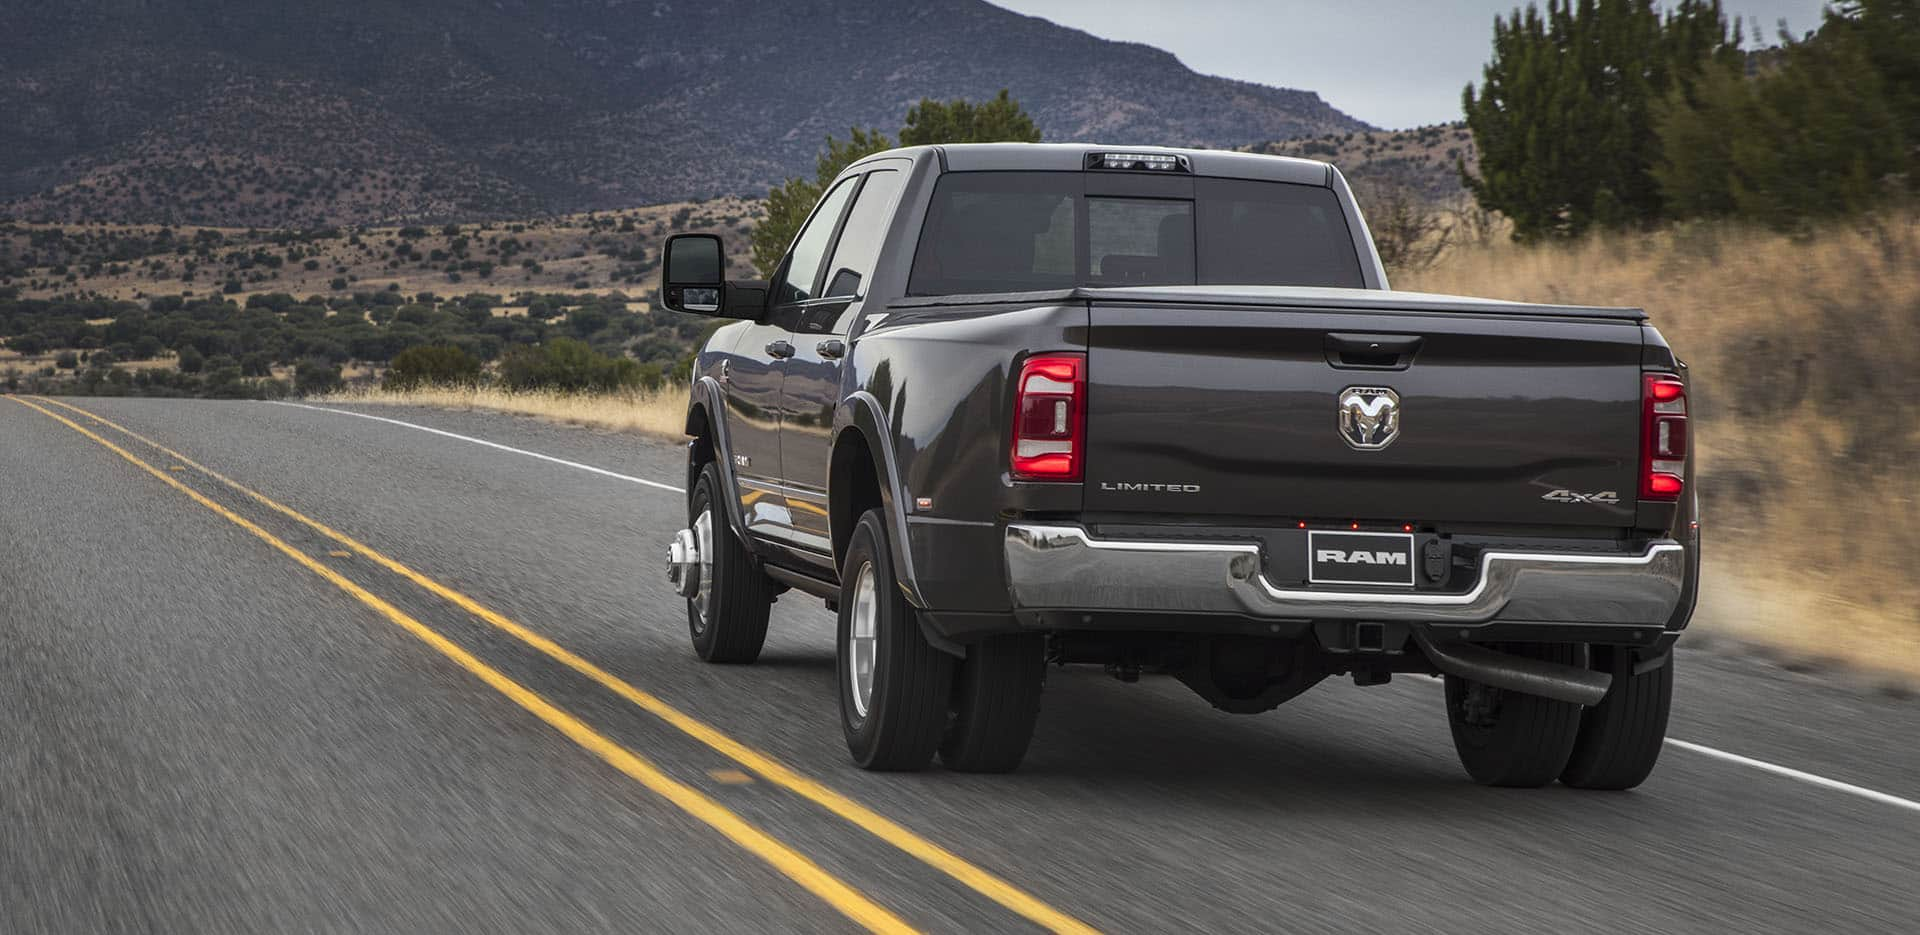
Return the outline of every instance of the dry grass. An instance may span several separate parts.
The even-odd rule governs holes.
[[[607,394],[585,394],[548,391],[514,391],[493,387],[464,388],[460,387],[426,388],[408,391],[391,391],[364,386],[328,396],[326,402],[402,405],[473,411],[477,410],[532,416],[552,421],[603,430],[638,433],[678,439],[682,437],[686,414],[686,395],[680,388]]]
[[[1522,248],[1506,244],[1455,251],[1430,270],[1397,275],[1397,287],[1524,300],[1642,306],[1692,369],[1708,569],[1698,626],[1774,647],[1795,660],[1829,659],[1880,671],[1920,675],[1920,469],[1920,217],[1902,216],[1828,228],[1803,239],[1743,229],[1690,228],[1652,235],[1595,238],[1571,247]]]

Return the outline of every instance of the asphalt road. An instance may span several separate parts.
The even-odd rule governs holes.
[[[1013,776],[864,774],[848,764],[835,718],[831,614],[798,592],[780,599],[763,661],[751,667],[706,667],[688,649],[682,604],[660,578],[660,545],[684,516],[678,446],[501,416],[378,408],[359,411],[467,437],[334,412],[250,401],[66,400],[118,427],[47,401],[0,399],[0,915],[0,932],[515,931],[1026,931],[1082,925],[1102,931],[1912,932],[1920,929],[1920,702],[1682,646],[1673,739],[1653,777],[1632,794],[1491,790],[1469,784],[1451,753],[1436,683],[1416,677],[1369,689],[1331,681],[1267,716],[1222,715],[1170,680],[1123,685],[1094,672],[1054,670],[1028,763]]]

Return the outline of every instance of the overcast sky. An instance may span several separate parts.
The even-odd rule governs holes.
[[[1168,50],[1197,72],[1319,92],[1332,105],[1360,119],[1386,128],[1401,128],[1460,119],[1460,93],[1468,82],[1478,82],[1490,49],[1493,18],[1514,10],[1517,0],[1105,0],[991,0],[1001,6],[1112,39],[1145,43]],[[1817,26],[1824,0],[1722,0],[1729,17],[1744,17],[1751,47],[1752,24],[1758,24],[1770,45],[1783,18],[1796,36]]]

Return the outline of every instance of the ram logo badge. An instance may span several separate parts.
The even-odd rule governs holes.
[[[1349,446],[1361,450],[1377,450],[1385,448],[1395,440],[1400,432],[1401,416],[1400,399],[1394,390],[1384,387],[1348,387],[1338,394],[1338,433]]]

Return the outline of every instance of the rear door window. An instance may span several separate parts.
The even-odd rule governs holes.
[[[830,191],[822,200],[789,251],[789,259],[776,289],[773,300],[776,306],[812,299],[823,261],[847,202],[855,189],[858,176],[844,180]]]
[[[847,217],[828,269],[827,285],[822,297],[850,297],[861,293],[861,285],[870,274],[881,247],[886,225],[892,214],[892,208],[902,186],[902,172],[884,169],[868,173]]]

